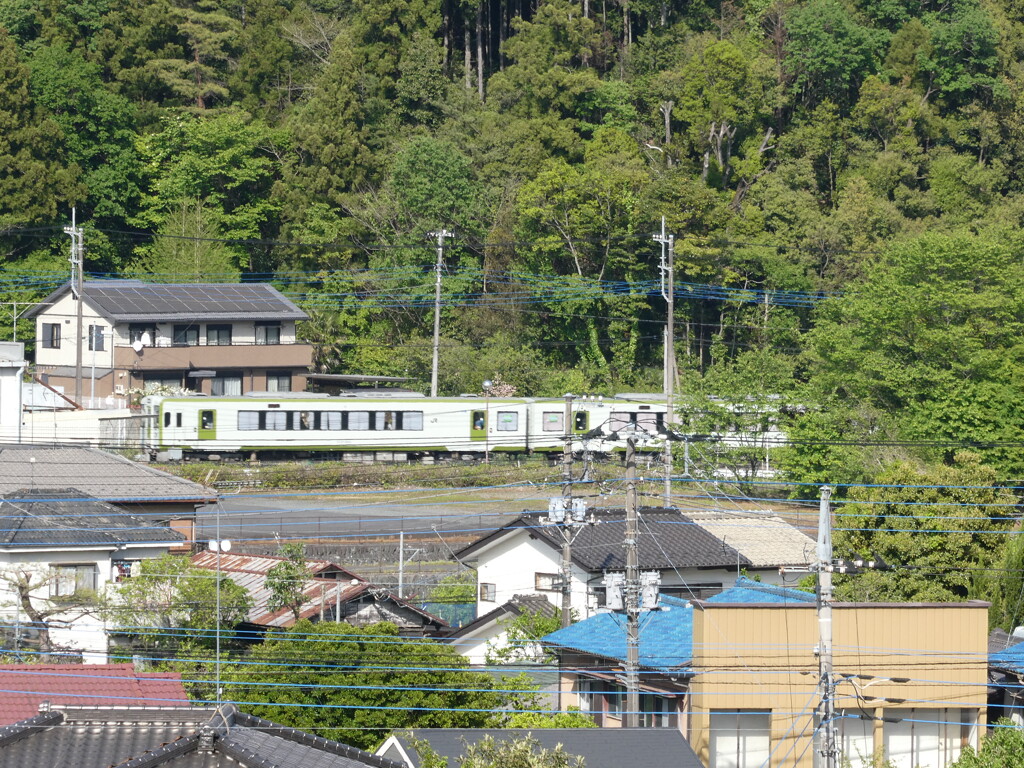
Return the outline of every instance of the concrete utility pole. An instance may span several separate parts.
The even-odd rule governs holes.
[[[573,461],[572,438],[572,404],[574,396],[568,392],[565,396],[564,422],[565,434],[563,446],[563,458],[562,463],[563,475],[562,498],[566,524],[572,519],[572,467]],[[561,570],[561,627],[568,627],[571,623],[571,579],[572,575],[571,546],[573,533],[569,525],[563,524],[560,529],[562,533]]]
[[[666,328],[664,334],[664,389],[667,407],[666,418],[666,430],[670,421],[674,421],[674,392],[675,370],[674,329],[674,235],[666,234],[665,218],[662,217],[660,235],[654,235],[653,239],[661,244],[662,252],[660,269],[662,274],[662,295],[666,302],[667,310]],[[664,447],[664,456],[663,460],[665,475],[664,488],[664,507],[671,507],[671,488],[673,464],[671,442],[666,439]]]
[[[428,233],[432,237],[436,237],[437,243],[437,257],[435,269],[435,292],[433,338],[432,369],[431,388],[430,397],[437,397],[438,385],[438,368],[441,297],[441,281],[445,243],[446,239],[455,235],[443,228],[439,231]]]
[[[833,561],[832,557],[830,487],[823,485],[820,492],[819,525],[817,548],[817,587],[816,591],[819,632],[819,704],[818,711],[820,719],[819,742],[819,752],[823,760],[823,768],[838,768],[838,750],[835,719],[835,685],[833,673],[832,635],[833,631],[832,616],[833,591],[832,586]]]
[[[627,653],[625,669],[626,683],[626,709],[622,723],[626,727],[639,727],[640,706],[639,695],[639,625],[640,603],[640,582],[638,556],[638,506],[636,486],[635,437],[629,437],[626,441],[626,527],[624,544],[626,552],[625,593],[627,628]]]
[[[76,327],[75,350],[76,357],[75,366],[75,402],[80,405],[82,397],[83,369],[83,287],[84,279],[83,272],[84,234],[83,229],[77,226],[76,215],[76,209],[72,208],[72,223],[70,227],[65,227],[63,231],[71,237],[70,257],[72,293],[76,300],[76,312],[77,318]]]

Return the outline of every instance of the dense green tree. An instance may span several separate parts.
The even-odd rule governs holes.
[[[229,666],[223,677],[228,695],[254,714],[287,725],[368,749],[380,741],[380,733],[402,727],[485,727],[500,724],[500,709],[506,698],[487,674],[472,671],[452,647],[431,640],[402,638],[393,624],[380,624],[358,627],[330,622],[315,624],[302,620],[289,630],[273,632],[246,659],[246,664]],[[281,676],[280,659],[288,659],[289,669],[286,679]]]
[[[310,575],[305,552],[305,546],[300,543],[287,543],[281,546],[280,555],[283,559],[267,571],[265,585],[270,594],[267,601],[267,609],[273,612],[283,609],[290,610],[295,620],[299,619],[301,606],[306,602],[305,590],[306,582]]]
[[[1008,719],[1002,719],[994,723],[995,727],[985,735],[977,752],[969,746],[965,747],[959,758],[950,764],[950,768],[1024,768],[1024,732],[1014,723]]]

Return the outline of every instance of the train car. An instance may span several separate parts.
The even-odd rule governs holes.
[[[192,457],[212,455],[265,458],[326,453],[361,460],[396,461],[503,453],[514,454],[563,451],[566,432],[564,399],[452,397],[430,398],[408,393],[366,396],[327,396],[308,393],[251,393],[240,397],[172,396],[147,396],[141,405],[150,425],[147,441],[148,450]],[[664,425],[665,403],[593,398],[573,398],[569,428],[574,438],[573,449],[606,452],[625,448],[625,432],[654,438]],[[613,433],[619,433],[617,439],[606,439]]]

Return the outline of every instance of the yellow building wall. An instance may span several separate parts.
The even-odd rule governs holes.
[[[814,757],[814,715],[818,699],[818,622],[814,605],[739,605],[699,603],[694,611],[694,667],[696,672],[691,689],[690,743],[708,766],[711,710],[771,710],[771,768],[812,768]],[[985,723],[987,672],[987,603],[975,602],[959,604],[837,604],[833,610],[833,652],[837,707],[880,718],[882,706],[890,717],[894,710],[914,708],[966,708],[978,710],[978,726]],[[875,720],[875,745],[881,744],[882,720]],[[908,682],[891,682],[879,678],[907,678]]]

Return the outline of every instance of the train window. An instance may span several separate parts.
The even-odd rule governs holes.
[[[336,431],[342,429],[342,412],[329,411],[320,413],[320,420],[319,429],[324,430],[332,430]]]
[[[497,414],[497,431],[514,431],[518,430],[518,412],[509,412],[499,411]]]
[[[609,419],[608,430],[613,432],[629,428],[634,422],[635,414],[628,412],[612,412]]]
[[[214,428],[214,411],[210,410],[202,410],[200,414],[201,429],[209,430]]]
[[[401,429],[405,431],[413,430],[418,431],[423,429],[423,411],[406,411],[401,413]]]
[[[638,428],[643,429],[652,434],[657,433],[657,414],[648,412],[637,413],[637,424]]]
[[[171,412],[164,412],[164,422],[163,427],[170,427],[171,421]]]
[[[181,428],[183,420],[183,415],[181,412],[177,412],[176,415],[175,426]]]
[[[564,412],[544,412],[542,420],[542,431],[547,432],[560,432],[564,431]]]
[[[264,429],[274,431],[282,431],[287,429],[288,413],[279,411],[273,412],[268,411],[264,415],[265,420],[264,425]]]
[[[348,415],[348,430],[370,430],[370,413],[367,411],[351,411]]]
[[[374,430],[392,430],[396,429],[396,412],[390,411],[374,412]]]
[[[259,429],[259,419],[260,413],[257,411],[238,411],[238,431],[254,431]]]
[[[589,427],[589,413],[585,411],[579,411],[574,414],[574,430],[578,432],[586,431]]]
[[[315,412],[309,411],[302,411],[298,412],[292,412],[292,430],[309,430],[314,428],[315,424]]]
[[[486,426],[486,419],[484,411],[472,411],[472,430],[484,430]]]

